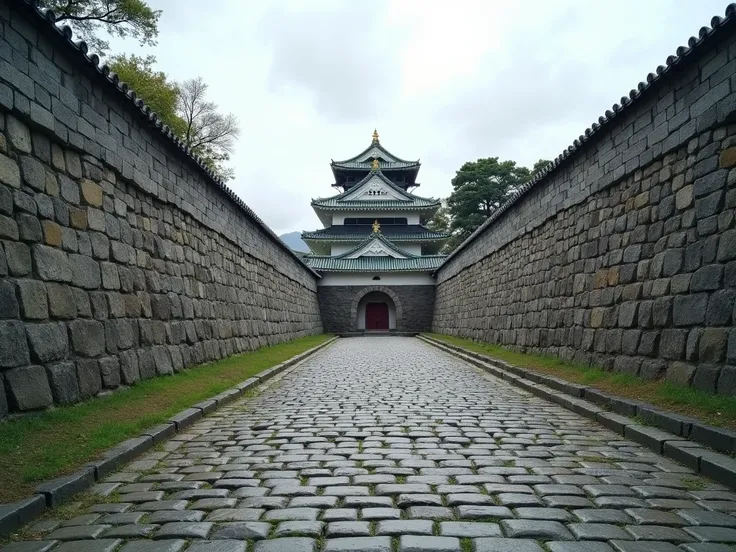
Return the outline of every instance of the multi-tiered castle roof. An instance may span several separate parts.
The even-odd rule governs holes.
[[[415,195],[409,191],[419,186],[416,179],[420,166],[420,161],[407,161],[392,154],[380,144],[378,133],[374,131],[371,145],[356,156],[343,161],[332,161],[331,166],[335,180],[333,186],[342,190],[338,195],[312,200],[312,207],[326,228],[302,233],[302,238],[313,252],[304,259],[315,270],[331,272],[361,272],[432,271],[440,265],[445,256],[437,254],[450,234],[432,231],[425,225],[441,205],[439,200]]]

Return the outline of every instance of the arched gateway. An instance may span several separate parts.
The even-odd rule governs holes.
[[[416,179],[420,166],[419,161],[407,161],[388,152],[380,143],[378,133],[374,132],[371,143],[364,151],[350,159],[330,163],[336,184],[343,192],[331,197],[312,200],[312,206],[326,228],[301,234],[311,251],[303,260],[322,276],[317,283],[322,319],[326,331],[340,333],[371,331],[417,332],[429,330],[431,325],[435,280],[432,275],[446,258],[439,253],[449,234],[431,230],[425,226],[441,205],[439,200],[416,195],[411,191],[419,185]]]
[[[399,329],[397,321],[403,321],[403,315],[401,302],[398,297],[390,288],[383,286],[368,286],[357,293],[351,305],[351,319],[354,325],[353,329],[359,331],[363,330],[372,331],[386,331]]]

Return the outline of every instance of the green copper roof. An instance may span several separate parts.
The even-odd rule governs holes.
[[[418,256],[404,259],[387,256],[366,256],[350,259],[325,256],[308,256],[303,259],[309,267],[317,271],[338,272],[386,272],[433,271],[440,267],[446,256],[434,255],[430,256]]]
[[[380,143],[377,133],[374,132],[373,138],[371,144],[363,151],[351,158],[341,161],[331,161],[332,167],[349,168],[357,168],[361,169],[370,168],[372,159],[377,158],[382,159],[386,165],[397,165],[390,168],[398,168],[417,167],[420,165],[419,160],[415,161],[410,161],[402,159],[394,155],[384,148]]]
[[[432,198],[424,198],[409,193],[394,184],[391,180],[384,176],[380,170],[374,170],[354,186],[340,194],[326,198],[313,199],[312,204],[314,208],[333,210],[337,209],[354,210],[413,210],[440,206],[440,200]],[[356,200],[344,199],[348,196],[355,194],[360,188],[366,185],[374,176],[378,176],[384,183],[405,199],[369,200]]]
[[[446,257],[445,255],[430,255],[424,256],[414,255],[399,248],[379,232],[371,234],[353,249],[338,256],[317,256],[309,255],[303,258],[306,264],[315,270],[333,272],[387,272],[410,271],[433,271],[440,266]],[[349,258],[374,241],[381,242],[390,250],[404,257],[399,258],[388,255],[365,255],[353,258]]]

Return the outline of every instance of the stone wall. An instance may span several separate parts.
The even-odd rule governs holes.
[[[255,216],[149,120],[148,116],[92,65],[50,24],[18,2],[0,5],[0,415],[79,401],[104,391],[229,355],[322,331],[314,275]]]
[[[499,344],[526,351],[550,354],[648,378],[662,378],[725,394],[736,394],[736,339],[734,301],[736,294],[736,124],[736,40],[731,26],[708,39],[642,93],[601,127],[452,256],[437,273],[438,285],[433,327],[435,331]]]
[[[357,311],[359,299],[371,291],[378,291],[388,294],[391,298],[396,308],[396,331],[403,332],[418,332],[427,331],[431,328],[434,303],[435,290],[434,286],[420,285],[408,285],[404,286],[318,286],[318,293],[321,315],[326,331],[333,333],[357,332]]]

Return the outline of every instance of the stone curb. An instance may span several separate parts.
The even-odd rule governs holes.
[[[736,432],[705,425],[696,419],[659,409],[651,405],[608,394],[598,390],[521,368],[487,356],[445,343],[425,335],[418,335],[419,339],[526,390],[535,395],[547,399],[586,417],[593,419],[615,432],[650,449],[655,452],[685,465],[697,472],[736,490],[736,458],[703,447],[703,445],[729,454],[736,450]],[[639,424],[628,416],[640,416],[655,427]]]
[[[46,509],[56,507],[76,494],[88,489],[124,464],[150,449],[155,445],[188,427],[204,416],[244,395],[244,393],[335,342],[339,338],[333,337],[323,343],[314,347],[264,371],[217,395],[194,405],[173,416],[163,423],[144,430],[141,436],[129,439],[104,452],[101,459],[88,463],[74,473],[45,482],[38,486],[34,495],[14,503],[0,504],[0,537],[4,537],[43,514]]]

